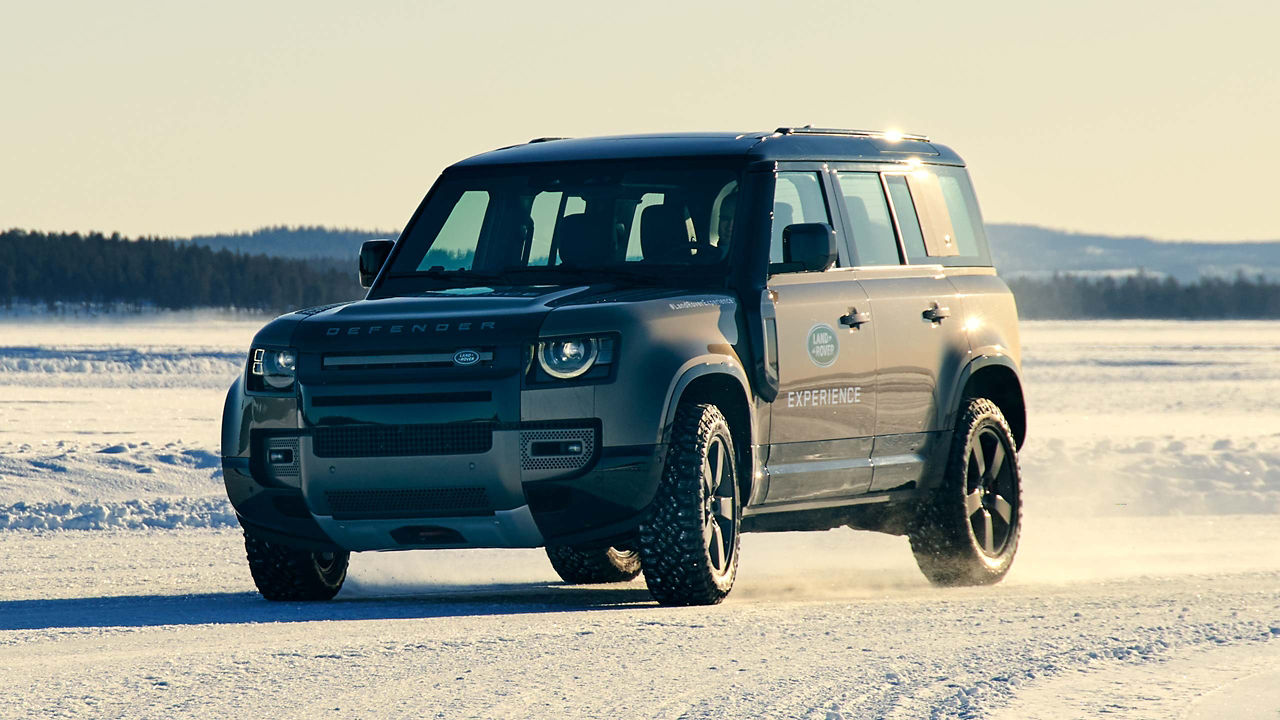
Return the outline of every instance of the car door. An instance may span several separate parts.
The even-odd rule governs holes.
[[[886,173],[839,170],[834,174],[844,202],[840,205],[858,264],[855,275],[867,297],[871,323],[876,333],[876,415],[871,462],[873,469],[872,492],[907,487],[919,481],[938,431],[939,377],[951,377],[968,350],[959,295],[944,273],[938,259],[956,253],[953,233],[936,177],[926,171]],[[889,237],[895,239],[897,248],[888,245]]]
[[[864,494],[872,480],[870,458],[877,403],[875,389],[876,333],[866,322],[869,301],[851,272],[848,250],[842,246],[838,266],[822,272],[799,272],[783,263],[782,234],[787,224],[820,222],[839,225],[838,211],[829,200],[833,195],[830,176],[821,165],[782,165],[775,179],[769,290],[776,320],[779,393],[771,408],[767,503],[797,502]]]

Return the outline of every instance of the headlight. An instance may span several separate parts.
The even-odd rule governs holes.
[[[607,378],[610,374],[613,358],[614,339],[610,337],[590,336],[549,339],[540,340],[532,349],[538,364],[530,376],[531,382],[553,382],[580,378],[586,380]]]
[[[252,348],[250,356],[249,379],[249,390],[270,392],[292,392],[296,378],[297,352],[291,349]]]
[[[587,372],[596,361],[598,354],[598,344],[594,338],[577,338],[539,342],[537,356],[540,366],[547,374],[559,379],[575,378]]]

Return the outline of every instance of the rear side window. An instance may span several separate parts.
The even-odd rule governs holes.
[[[908,261],[914,264],[926,264],[931,262],[927,254],[921,229],[905,176],[901,175],[886,175],[886,181],[901,234]]]
[[[926,168],[906,175],[886,175],[886,181],[908,260],[914,264],[940,264],[946,266],[991,266],[990,254],[978,206],[967,172],[962,168],[926,165]]]
[[[958,254],[963,257],[987,258],[983,262],[973,264],[990,264],[984,229],[975,196],[967,173],[964,169],[949,167],[937,167],[937,175],[940,188],[949,212],[958,247]]]
[[[783,231],[788,225],[806,223],[831,223],[819,175],[815,172],[782,172],[777,175],[773,208],[773,219],[771,235],[770,256],[770,263],[783,263]]]
[[[877,173],[853,172],[841,172],[836,175],[849,220],[849,229],[857,256],[856,263],[863,266],[901,264],[898,247],[880,177]]]
[[[950,218],[935,174],[929,171],[915,171],[905,176],[915,205],[916,213],[924,238],[926,250],[931,257],[940,258],[954,256],[958,253]]]

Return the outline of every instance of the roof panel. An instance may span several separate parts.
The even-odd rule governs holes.
[[[915,147],[922,160],[960,165],[964,162],[950,149],[940,144],[910,139],[892,142],[880,137],[812,132],[789,134],[772,132],[726,133],[679,133],[617,136],[548,140],[493,150],[461,161],[453,167],[475,167],[531,163],[690,157],[740,157],[754,161],[781,161],[792,160],[897,162],[912,154]]]

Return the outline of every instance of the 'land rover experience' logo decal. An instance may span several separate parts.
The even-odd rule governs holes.
[[[816,366],[824,368],[832,365],[836,361],[839,351],[839,343],[837,334],[831,326],[824,324],[817,324],[810,329],[807,338],[807,349],[810,359]]]

